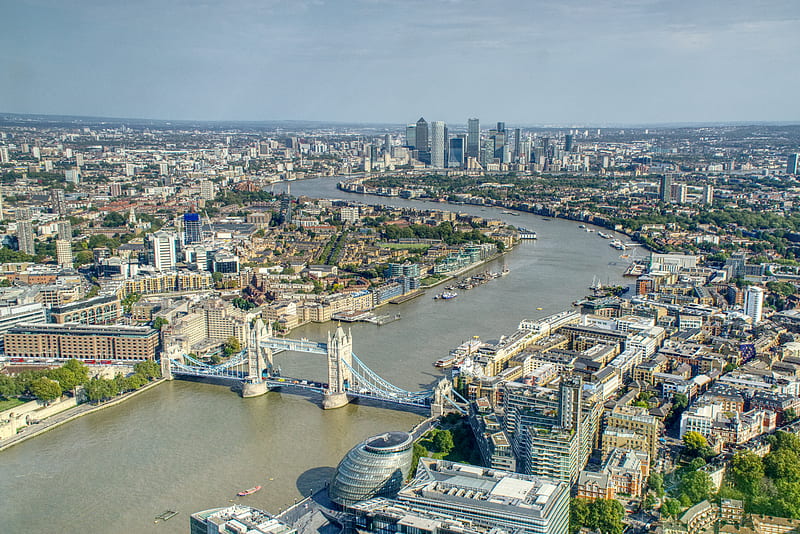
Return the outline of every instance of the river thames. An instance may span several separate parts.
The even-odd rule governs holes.
[[[387,430],[409,430],[422,418],[419,414],[355,404],[333,411],[320,410],[319,398],[275,391],[259,398],[243,399],[225,386],[179,381],[162,384],[120,405],[84,417],[0,453],[0,523],[4,532],[187,532],[190,513],[236,501],[275,513],[324,484],[345,451],[367,436]],[[461,342],[476,335],[489,341],[514,332],[520,319],[541,317],[569,308],[571,302],[585,295],[595,275],[604,282],[620,283],[625,264],[607,240],[577,228],[578,222],[549,220],[529,214],[508,215],[497,209],[422,202],[344,193],[336,189],[334,177],[292,183],[292,194],[405,207],[442,209],[494,218],[537,231],[539,240],[522,242],[516,249],[480,269],[500,270],[505,262],[511,272],[448,301],[432,301],[433,291],[401,305],[389,305],[384,313],[400,313],[401,320],[385,325],[353,324],[354,352],[383,378],[405,389],[416,390],[429,386],[441,373],[431,364]],[[323,356],[285,353],[275,357],[285,374],[323,380],[326,372]],[[294,330],[290,336],[323,340],[334,323],[308,325]],[[153,524],[154,516],[167,509],[181,512],[166,523]],[[236,491],[260,484],[264,489],[247,498],[235,498]]]

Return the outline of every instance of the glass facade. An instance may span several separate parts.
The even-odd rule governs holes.
[[[349,451],[338,465],[330,483],[329,494],[332,501],[342,506],[346,506],[378,496],[386,497],[396,495],[410,472],[413,448],[413,441],[411,435],[405,432],[390,432],[369,438]]]

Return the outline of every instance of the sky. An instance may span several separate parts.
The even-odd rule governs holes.
[[[463,125],[469,117],[518,125],[588,125],[771,121],[799,121],[800,2],[796,0],[125,0],[8,0],[3,8],[0,43],[0,112],[57,114],[178,120],[302,120],[409,124],[420,117]]]

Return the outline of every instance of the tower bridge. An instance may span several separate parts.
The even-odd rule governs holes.
[[[260,396],[272,389],[287,387],[316,392],[322,395],[322,408],[327,409],[342,407],[355,398],[364,398],[387,403],[406,408],[429,409],[434,416],[454,410],[464,412],[462,404],[467,402],[452,389],[452,385],[448,379],[442,379],[433,388],[419,391],[408,391],[392,384],[370,369],[352,350],[353,342],[352,335],[340,326],[332,333],[328,333],[327,343],[276,337],[260,318],[249,329],[247,349],[217,365],[209,365],[193,357],[168,349],[161,357],[163,375],[168,379],[193,377],[226,379],[241,383],[242,397]],[[274,366],[273,354],[283,351],[324,355],[327,365],[327,382],[320,382],[300,377],[282,377]]]

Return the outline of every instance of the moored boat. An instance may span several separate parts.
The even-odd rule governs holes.
[[[236,494],[239,496],[247,496],[257,492],[263,488],[260,485],[241,491]]]

